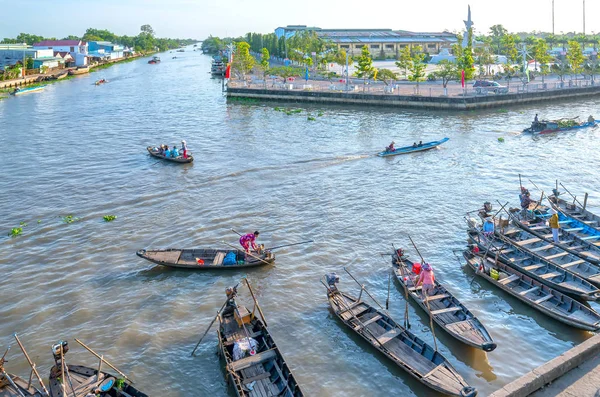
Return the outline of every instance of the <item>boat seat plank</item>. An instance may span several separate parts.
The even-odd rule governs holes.
[[[575,227],[577,228],[573,228],[565,229],[566,232],[571,232],[583,230],[583,227]]]
[[[447,294],[440,294],[436,295],[428,296],[426,299],[426,301],[440,300],[446,298],[451,297]]]
[[[520,258],[509,258],[511,262],[515,263],[516,262],[521,262],[529,259],[531,258],[526,257],[522,257]]]
[[[554,244],[549,244],[544,246],[536,248],[529,250],[532,252],[537,252],[546,250],[550,249],[554,247]]]
[[[498,281],[503,285],[505,285],[509,283],[517,280],[521,278],[518,275],[514,274],[510,276],[500,280]]]
[[[524,291],[519,292],[520,295],[524,296],[528,294],[529,293],[534,292],[540,289],[540,287],[539,286],[535,286],[535,287],[528,289]]]
[[[214,266],[218,266],[222,265],[223,260],[225,256],[225,253],[223,252],[218,252],[214,257],[212,265]]]
[[[535,265],[531,265],[523,267],[523,269],[529,271],[536,270],[536,269],[544,267],[546,265],[537,264],[533,264]]]
[[[530,230],[534,231],[546,229],[549,227],[544,225],[543,226],[539,226],[531,227]]]
[[[431,315],[436,315],[453,312],[463,310],[459,307],[448,307],[450,308],[446,308],[437,310],[430,311]]]
[[[565,220],[563,221],[562,221],[557,222],[561,225],[566,224],[568,224],[574,221],[570,220]]]
[[[589,236],[581,237],[582,240],[586,240],[599,239],[600,237],[600,235],[591,235],[593,236]]]
[[[263,372],[263,373],[250,377],[243,379],[243,384],[246,384],[251,383],[251,382],[260,380],[270,378],[271,374],[268,372]]]
[[[582,222],[588,225],[592,225],[597,223],[599,221],[593,220],[591,221],[584,221]]]
[[[507,248],[509,249],[504,249],[500,251],[500,254],[506,254],[514,252],[515,250],[511,248]]]
[[[547,273],[539,276],[541,277],[539,278],[546,279],[552,278],[554,277],[562,275],[560,274],[562,273],[554,272],[549,272],[551,273]]]
[[[539,299],[534,301],[535,304],[539,304],[548,300],[552,299],[553,297],[552,293],[547,295]]]
[[[338,313],[341,314],[342,314],[351,310],[364,303],[361,301],[357,301],[344,308]]]
[[[597,274],[592,276],[586,277],[586,280],[592,280],[597,281],[595,280],[600,280],[600,274]]]
[[[373,317],[366,321],[362,322],[354,327],[355,332],[356,331],[368,325],[381,319],[382,319],[382,317],[381,315],[377,315]]]
[[[255,365],[272,359],[278,357],[274,349],[273,349],[258,353],[253,356],[246,357],[231,363],[230,365],[231,369],[235,372],[248,368]]]
[[[541,241],[541,239],[537,237],[536,237],[534,238],[533,238],[516,242],[517,245],[522,246],[537,242]]]
[[[383,334],[376,338],[379,343],[383,345],[393,339],[402,332],[401,330],[397,328],[393,328],[393,329]]]
[[[100,376],[98,381],[96,381],[96,377],[97,376],[93,375],[87,378],[84,382],[80,384],[75,386],[75,390],[74,391],[76,395],[82,394],[85,395],[89,392],[91,392],[91,389],[95,388],[96,385],[100,383],[104,380],[105,376],[103,373],[100,373]],[[90,387],[93,386],[95,387]]]
[[[557,254],[544,257],[546,260],[550,260],[564,256],[569,255],[569,253],[567,252],[562,252]]]
[[[560,265],[562,268],[566,268],[577,265],[584,263],[585,263],[585,260],[581,259]]]
[[[258,336],[262,335],[262,331],[259,331],[255,332],[251,332],[247,335],[252,338],[256,338]],[[224,345],[227,346],[233,345],[238,339],[234,338],[232,338],[232,339],[225,342]],[[245,339],[245,336],[244,337]]]
[[[420,286],[416,287],[410,287],[409,288],[408,287],[409,291],[413,292],[419,290],[423,289],[422,288],[421,284]]]

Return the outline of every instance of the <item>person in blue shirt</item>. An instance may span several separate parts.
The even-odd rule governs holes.
[[[489,236],[494,234],[495,228],[494,222],[493,221],[491,217],[486,217],[483,226],[483,231],[485,236]]]
[[[178,151],[177,146],[173,146],[172,150],[171,151],[171,155],[174,159],[175,158],[179,156],[179,152]]]
[[[171,155],[171,153],[169,149],[168,145],[165,145],[164,156],[166,157],[170,157]]]

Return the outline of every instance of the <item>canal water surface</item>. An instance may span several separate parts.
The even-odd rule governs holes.
[[[465,346],[435,328],[438,347],[469,383],[485,395],[592,336],[553,321],[474,276],[452,253],[465,246],[465,213],[488,201],[518,206],[519,172],[535,197],[541,194],[527,179],[549,192],[557,178],[581,198],[588,191],[590,208],[600,213],[600,188],[596,172],[600,163],[600,128],[537,138],[520,134],[538,112],[541,118],[600,116],[600,99],[478,112],[453,113],[226,101],[219,80],[209,77],[210,58],[188,49],[185,53],[164,53],[160,65],[150,65],[143,59],[49,86],[42,92],[0,101],[0,134],[4,154],[0,157],[0,272],[0,346],[14,345],[12,334],[17,331],[44,377],[53,363],[49,346],[62,338],[72,342],[67,362],[96,365],[96,360],[73,341],[78,337],[135,380],[138,387],[153,396],[229,396],[217,350],[216,332],[210,332],[194,357],[189,354],[225,299],[225,289],[249,277],[279,347],[307,396],[370,396],[403,395],[428,396],[433,394],[344,327],[329,310],[321,275],[335,270],[341,277],[340,289],[358,294],[360,288],[342,269],[347,267],[381,303],[386,301],[390,261],[392,243],[416,257],[407,237],[411,236],[440,279],[486,326],[499,346],[490,354]],[[276,250],[277,264],[242,272],[210,272],[175,270],[154,265],[135,256],[137,249],[153,247],[225,247],[238,241],[231,229],[243,232],[261,230],[260,241],[269,247],[311,239],[315,243]],[[188,166],[164,163],[147,156],[146,145],[177,144],[185,138],[196,160]],[[449,142],[430,152],[382,159],[373,155],[394,140],[398,146],[450,137]],[[428,318],[411,302],[408,309],[412,331],[432,345],[433,341]],[[390,312],[401,323],[406,306],[397,283],[391,282]],[[13,347],[7,369],[26,378],[28,366]],[[25,222],[21,236],[10,238],[6,233]],[[117,215],[116,221],[104,222],[103,215]],[[109,79],[109,83],[95,87],[94,80]],[[247,290],[241,289],[241,297],[250,303]],[[276,107],[301,110],[297,112],[279,111]],[[72,214],[74,223],[63,220]]]

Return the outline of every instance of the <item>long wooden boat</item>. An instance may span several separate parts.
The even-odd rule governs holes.
[[[567,217],[563,214],[559,212],[559,224],[562,226],[559,230],[559,246],[566,251],[595,264],[600,264],[600,234],[597,234],[594,230],[583,225],[579,227],[571,227],[571,224],[576,222],[575,220]],[[513,217],[512,222],[522,229],[549,243],[553,242],[551,228],[547,225],[545,219],[549,216],[539,216],[534,219],[524,219],[517,217]]]
[[[10,93],[11,95],[16,96],[30,93],[34,92],[38,92],[44,90],[46,86],[39,86],[35,87],[23,88],[18,88],[11,92]]]
[[[450,396],[473,397],[477,395],[476,389],[470,386],[466,382],[445,357],[429,345],[393,320],[388,314],[349,294],[341,291],[334,285],[327,285],[327,292],[329,303],[336,316],[346,325],[383,354],[394,363],[426,386],[432,389]]]
[[[164,266],[178,268],[185,268],[197,270],[214,270],[235,269],[257,267],[273,263],[275,260],[275,254],[268,250],[264,250],[261,254],[246,255],[245,251],[241,250],[213,249],[159,249],[147,250],[143,249],[136,252],[138,256],[151,262]],[[227,265],[223,264],[225,257],[230,252],[235,252],[236,256],[236,264]]]
[[[532,126],[523,130],[524,133],[529,133],[537,135],[540,134],[544,134],[567,131],[597,126],[598,122],[594,120],[595,121],[577,122],[570,126],[565,126],[561,127],[561,123],[572,119],[560,119],[558,120],[544,120],[540,121],[536,126],[532,122]]]
[[[174,158],[172,157],[167,157],[162,154],[159,153],[158,149],[152,146],[147,146],[147,150],[151,156],[162,159],[168,161],[179,163],[189,163],[193,162],[193,156],[189,154],[187,158],[183,158],[183,156],[179,156]]]
[[[45,395],[30,384],[25,380],[15,375],[7,373],[2,371],[0,374],[0,397],[42,397]]]
[[[68,73],[70,74],[68,75],[79,75],[89,73],[90,69],[89,67],[78,67],[75,69],[70,69]]]
[[[555,195],[550,195],[549,200],[555,209],[566,216],[574,220],[573,224],[577,227],[588,228],[598,235],[600,235],[600,216],[599,216],[580,206],[575,203],[570,203],[560,197],[556,197]]]
[[[468,231],[470,243],[477,244],[482,251],[487,253],[493,257],[497,257],[500,261],[533,278],[561,292],[569,295],[578,299],[594,301],[600,299],[600,290],[588,281],[544,259],[527,253],[521,250],[519,246],[513,246],[509,244],[496,235],[484,237],[480,231],[471,229]]]
[[[226,363],[227,375],[232,384],[238,397],[262,397],[267,396],[300,397],[304,396],[301,389],[269,331],[264,320],[255,316],[255,310],[250,311],[245,307],[237,303],[233,294],[219,317],[219,327],[218,332],[219,350]]]
[[[418,277],[413,271],[413,262],[403,254],[399,256],[397,250],[392,256],[392,264],[394,273],[403,289],[426,313],[432,317],[436,324],[453,337],[462,342],[473,347],[489,352],[494,350],[497,346],[483,324],[449,291],[436,279],[434,280],[435,286],[434,293],[424,300],[421,293],[421,286],[415,287]]]
[[[434,148],[448,141],[450,139],[446,137],[440,140],[430,142],[415,146],[409,146],[397,148],[393,151],[383,151],[378,153],[378,156],[385,157],[411,153],[429,150]]]
[[[50,397],[83,397],[100,395],[106,397],[148,397],[148,395],[138,390],[132,386],[130,382],[120,377],[112,375],[106,372],[102,371],[102,363],[96,368],[84,366],[67,364],[65,356],[69,349],[66,341],[62,341],[52,347],[55,361],[55,365],[50,369],[49,384],[49,389]],[[60,354],[60,347],[62,344],[63,354]]]
[[[526,275],[511,267],[489,257],[483,262],[483,255],[476,255],[467,250],[462,253],[468,264],[475,272],[479,276],[533,308],[563,323],[576,328],[591,331],[600,331],[600,314],[570,297]],[[490,269],[494,269],[500,274],[497,280],[490,275]]]

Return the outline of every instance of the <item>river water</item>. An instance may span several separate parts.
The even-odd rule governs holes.
[[[138,387],[153,396],[227,396],[228,390],[216,351],[216,332],[210,332],[194,357],[189,354],[223,302],[225,288],[249,277],[278,345],[307,396],[433,395],[341,324],[329,310],[325,290],[318,278],[332,270],[341,275],[340,289],[358,294],[359,288],[342,269],[345,265],[381,303],[386,301],[390,261],[391,243],[415,256],[407,236],[411,235],[439,278],[486,325],[499,347],[489,354],[463,345],[435,329],[440,350],[471,385],[485,395],[592,336],[545,317],[484,281],[458,263],[451,250],[465,246],[464,212],[478,208],[485,200],[518,203],[519,172],[535,197],[539,193],[526,179],[549,191],[557,178],[576,194],[590,193],[589,206],[600,213],[600,195],[595,172],[600,164],[600,128],[537,138],[519,133],[537,113],[546,118],[598,115],[599,99],[477,112],[453,113],[227,101],[221,91],[221,81],[209,77],[210,58],[188,48],[186,53],[162,53],[163,63],[151,66],[143,59],[49,86],[42,92],[0,101],[0,134],[5,151],[0,158],[0,253],[0,346],[14,345],[12,333],[17,332],[45,378],[52,363],[50,345],[62,338],[73,342],[67,362],[95,365],[97,361],[72,340],[78,337],[134,379]],[[155,247],[225,247],[238,241],[231,228],[245,232],[261,230],[260,241],[270,247],[314,238],[314,243],[277,250],[277,264],[244,272],[198,272],[161,268],[135,256],[136,249]],[[146,145],[178,143],[185,138],[196,160],[190,166],[157,162],[146,153]],[[451,140],[434,151],[381,159],[373,155],[395,139],[396,146],[446,137]],[[433,344],[428,318],[412,302],[408,307],[413,332]],[[401,323],[406,307],[398,284],[391,282],[390,312]],[[14,347],[7,370],[27,377],[27,364]],[[23,234],[12,239],[5,234],[24,221]],[[301,109],[301,113],[281,113],[275,106]],[[110,81],[103,86],[92,85],[99,77]],[[117,215],[112,223],[103,222],[103,215]],[[67,224],[62,218],[69,215],[79,219]],[[241,288],[241,296],[249,303],[247,290]]]

